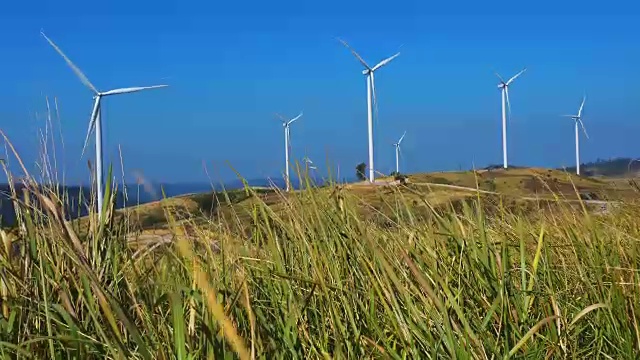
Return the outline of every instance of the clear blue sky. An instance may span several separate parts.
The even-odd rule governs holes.
[[[2,55],[0,98],[0,125],[29,165],[35,163],[38,131],[44,127],[45,96],[58,98],[65,149],[64,162],[69,182],[87,182],[86,159],[93,157],[93,149],[80,161],[92,96],[39,34],[42,28],[102,91],[116,87],[169,83],[171,88],[109,98],[104,101],[105,145],[110,160],[118,161],[118,144],[122,149],[129,179],[136,169],[155,181],[206,181],[203,162],[216,180],[234,178],[227,161],[248,178],[279,175],[283,168],[283,131],[273,114],[277,112],[293,116],[303,109],[306,115],[292,126],[293,157],[300,159],[306,154],[319,164],[328,158],[350,176],[356,163],[367,159],[365,81],[356,59],[334,39],[342,36],[372,64],[401,49],[401,56],[376,74],[380,114],[375,130],[377,170],[388,172],[394,167],[393,142],[406,130],[403,165],[406,172],[431,171],[483,166],[501,161],[500,96],[494,69],[507,78],[525,66],[529,69],[511,88],[512,119],[509,125],[510,163],[537,166],[574,165],[572,123],[558,115],[575,113],[585,91],[588,97],[583,117],[591,139],[583,139],[582,154],[584,161],[617,156],[640,156],[640,41],[638,37],[640,6],[637,2],[553,1],[524,2],[338,1],[183,2],[163,0],[111,1],[99,6],[86,1],[53,2],[6,2],[0,12],[0,47]]]

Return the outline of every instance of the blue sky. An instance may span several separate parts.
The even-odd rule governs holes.
[[[508,77],[527,65],[528,71],[511,86],[512,119],[509,124],[509,163],[536,166],[574,165],[572,122],[558,116],[575,112],[585,91],[588,97],[583,117],[591,139],[582,141],[582,157],[585,161],[618,156],[640,156],[640,84],[640,41],[637,36],[640,6],[631,2],[504,2],[351,1],[293,2],[129,1],[115,0],[97,7],[84,1],[52,2],[39,1],[5,3],[0,14],[0,45],[3,56],[0,72],[0,128],[6,133],[31,169],[37,155],[38,129],[44,129],[45,96],[57,98],[64,141],[64,160],[58,140],[58,153],[69,182],[87,182],[86,160],[93,156],[93,149],[80,160],[92,96],[39,34],[42,28],[68,55],[99,89],[165,83],[171,88],[105,99],[103,110],[106,153],[119,169],[118,145],[122,150],[128,179],[137,171],[158,182],[207,181],[203,163],[215,180],[235,177],[228,164],[247,177],[278,176],[284,167],[282,128],[273,115],[277,112],[293,116],[303,109],[305,116],[292,126],[292,157],[300,159],[306,154],[318,164],[330,160],[350,176],[356,164],[367,159],[365,80],[357,60],[335,40],[343,37],[371,64],[400,50],[401,56],[376,74],[380,116],[375,126],[376,168],[387,173],[394,167],[393,142],[406,130],[402,165],[405,172],[452,170],[501,162],[500,97],[494,70]]]

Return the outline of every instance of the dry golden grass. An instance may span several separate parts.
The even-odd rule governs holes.
[[[333,198],[338,188],[344,197],[355,204],[359,203],[358,212],[365,216],[372,216],[380,213],[389,214],[395,212],[399,204],[397,200],[401,198],[404,205],[428,211],[425,207],[425,201],[435,208],[444,207],[477,197],[476,189],[486,192],[497,193],[506,197],[504,201],[513,208],[536,209],[537,205],[528,203],[534,198],[553,200],[555,196],[564,199],[579,199],[579,193],[588,194],[597,198],[618,200],[622,198],[633,199],[638,197],[638,193],[626,182],[619,179],[612,180],[581,177],[563,171],[535,168],[530,169],[517,169],[468,172],[444,172],[410,175],[408,186],[390,185],[386,186],[362,184],[319,187],[312,189],[316,197],[327,200]],[[229,199],[222,196],[218,199],[220,204],[212,214],[202,203],[203,194],[177,197],[138,206],[123,211],[135,223],[139,224],[140,228],[155,231],[166,227],[164,208],[171,207],[181,220],[188,217],[190,221],[201,222],[212,217],[245,225],[251,221],[255,207],[261,204],[267,205],[277,214],[288,213],[287,198],[291,195],[275,189],[262,189],[256,197],[247,197],[244,190],[231,191]],[[449,186],[469,188],[462,189],[447,187]],[[392,180],[384,177],[381,181]],[[304,203],[305,199],[297,199]]]
[[[218,195],[226,199],[211,212],[211,196],[198,195],[169,199],[139,207],[70,222],[64,221],[55,205],[58,195],[28,188],[45,205],[40,211],[26,203],[17,203],[25,230],[12,239],[3,234],[4,251],[0,251],[2,307],[0,353],[9,358],[131,358],[150,359],[233,358],[253,359],[308,358],[318,359],[421,358],[507,359],[514,358],[632,358],[640,351],[638,262],[640,258],[640,208],[630,199],[613,212],[599,217],[560,200],[544,213],[545,204],[502,196],[416,185],[402,186],[342,186],[308,189],[287,194],[277,191],[258,193],[250,189]],[[130,238],[141,224],[139,218],[160,221],[146,235]],[[89,222],[84,233],[75,230],[81,221]],[[114,201],[108,191],[106,204]]]

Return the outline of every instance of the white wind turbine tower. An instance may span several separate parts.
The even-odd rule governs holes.
[[[289,168],[290,166],[289,161],[290,139],[290,125],[301,117],[303,115],[302,111],[299,115],[292,119],[288,120],[282,116],[278,115],[282,122],[284,130],[285,138],[285,174],[286,192],[290,191],[290,172]]]
[[[401,143],[406,134],[406,130],[401,137],[398,141],[398,142],[393,144],[393,145],[395,148],[396,168],[396,174],[399,174],[399,163],[400,145]]]
[[[169,85],[160,85],[141,87],[118,88],[104,92],[99,92],[75,64],[64,54],[60,48],[41,31],[41,34],[47,41],[65,61],[84,85],[88,87],[94,94],[93,98],[94,102],[89,125],[82,153],[83,155],[87,146],[91,132],[95,129],[96,153],[96,165],[95,169],[96,175],[97,201],[99,216],[102,212],[103,202],[103,186],[104,182],[103,175],[102,135],[101,112],[101,99],[106,96],[130,93],[157,88],[166,87]]]
[[[369,159],[369,181],[373,183],[375,179],[374,168],[373,139],[373,104],[377,105],[374,77],[374,72],[400,55],[399,52],[388,58],[383,60],[376,65],[372,67],[369,66],[358,53],[349,46],[345,41],[338,39],[347,49],[349,49],[365,68],[362,73],[367,76],[367,87],[368,133]]]
[[[584,105],[586,100],[586,96],[584,96],[577,115],[564,115],[565,117],[569,117],[573,119],[575,123],[575,140],[576,162],[576,174],[580,176],[580,164],[579,143],[579,124],[588,140],[589,137],[582,121],[582,113]]]
[[[507,111],[506,107],[508,106],[509,110],[509,117],[511,112],[508,89],[510,84],[526,70],[525,68],[505,82],[501,76],[496,72],[496,76],[501,80],[497,87],[501,89],[502,103],[502,134],[503,156],[503,166],[505,169],[508,167],[507,152],[507,131],[506,127],[507,121]]]

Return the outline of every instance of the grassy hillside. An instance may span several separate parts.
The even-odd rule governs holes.
[[[476,359],[543,358],[634,358],[640,349],[640,280],[637,266],[640,262],[640,209],[634,187],[623,182],[580,178],[562,172],[539,169],[517,169],[469,173],[412,174],[406,187],[353,184],[313,188],[288,194],[262,189],[176,197],[130,209],[106,212],[101,220],[93,216],[66,222],[58,205],[59,194],[29,189],[43,207],[39,209],[17,202],[21,230],[11,234],[0,231],[3,241],[1,286],[0,351],[7,358],[134,358],[149,359],[222,358],[259,359],[288,358],[472,358]],[[606,213],[595,213],[580,204],[553,199],[577,199],[583,191],[618,200],[618,205]],[[476,183],[483,192],[473,191]]]
[[[494,204],[501,199],[515,210],[536,211],[542,207],[549,208],[549,203],[557,198],[569,200],[587,199],[592,200],[610,200],[633,199],[638,198],[638,191],[626,181],[580,177],[565,171],[534,168],[504,169],[458,172],[445,172],[408,175],[407,186],[373,186],[363,183],[337,185],[314,188],[315,196],[328,200],[335,197],[338,189],[342,196],[349,198],[358,203],[357,210],[362,215],[371,217],[379,213],[390,214],[396,211],[398,206],[397,198],[401,198],[403,203],[417,213],[432,212],[431,207],[448,210],[452,205],[459,206],[459,202],[477,199],[478,189],[486,204]],[[176,197],[130,209],[126,213],[143,229],[166,229],[165,207],[170,207],[181,217],[188,215],[191,220],[203,222],[212,217],[243,223],[250,223],[253,209],[257,202],[264,203],[275,211],[286,211],[286,199],[290,195],[274,189],[264,188],[254,189],[256,196],[251,196],[246,190],[236,190],[225,193],[207,193]],[[379,181],[393,181],[390,177]]]
[[[560,195],[565,198],[574,199],[586,195],[618,199],[636,195],[632,187],[626,182],[615,181],[615,179],[597,178],[578,176],[570,172],[539,168],[522,168],[518,169],[510,169],[482,170],[474,172],[447,172],[427,174],[421,174],[409,176],[410,181],[417,184],[424,183],[433,183],[454,185],[480,189],[515,196],[543,196]]]

